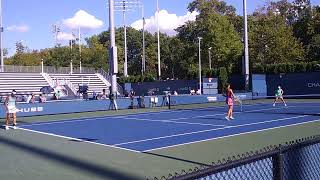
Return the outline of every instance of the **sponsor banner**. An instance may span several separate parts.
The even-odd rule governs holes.
[[[131,84],[131,88],[135,91],[136,95],[164,95],[164,91],[169,91],[172,95],[175,90],[179,94],[190,94],[190,90],[194,89],[195,90],[199,89],[198,88],[198,81],[196,80],[168,80],[166,81],[153,82],[133,83]]]
[[[308,72],[304,73],[295,73],[283,74],[273,75],[271,74],[266,76],[267,84],[267,93],[269,96],[273,96],[278,86],[280,85],[284,91],[285,95],[297,95],[316,94],[320,94],[320,72]]]
[[[216,97],[207,97],[208,102],[214,102],[218,101],[218,98]]]
[[[203,94],[206,95],[213,95],[218,94],[218,89],[208,89],[204,88],[203,90]]]

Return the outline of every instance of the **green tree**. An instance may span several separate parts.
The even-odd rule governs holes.
[[[217,0],[196,0],[189,4],[189,11],[197,11],[200,13],[195,22],[189,22],[177,29],[178,33],[178,37],[185,45],[185,67],[188,67],[188,72],[193,73],[196,71],[198,62],[198,42],[197,37],[203,37],[202,47],[201,45],[202,53],[202,63],[203,67],[208,67],[209,61],[207,48],[212,47],[211,53],[214,60],[214,66],[219,67],[224,66],[228,68],[228,71],[231,71],[232,67],[241,56],[242,52],[242,48],[241,39],[233,24],[230,23],[229,19],[231,16],[235,16],[235,8],[228,6],[225,2]]]
[[[295,0],[293,3],[294,20],[295,20],[293,24],[294,35],[306,46],[310,43],[311,40],[314,33],[312,26],[312,16],[313,16],[311,3],[310,0]]]
[[[267,64],[287,62],[298,61],[304,60],[304,50],[302,44],[293,36],[293,32],[291,26],[287,25],[284,17],[269,11],[265,13],[255,13],[250,29],[249,37],[250,59],[256,63]]]
[[[109,66],[108,65],[108,57],[109,55],[108,48],[104,46],[105,45],[99,42],[99,37],[95,35],[88,39],[86,39],[87,45],[84,49],[83,47],[82,58],[82,62],[83,66],[90,67],[92,67],[96,69],[102,68],[103,69],[106,71],[108,71]]]
[[[191,10],[198,10],[200,13],[196,21],[198,30],[200,30],[199,35],[203,37],[203,42],[205,49],[212,47],[212,57],[219,66],[224,66],[228,68],[228,71],[231,71],[233,65],[236,61],[241,56],[243,47],[241,41],[241,39],[234,26],[230,22],[226,15],[234,15],[235,10],[232,6],[228,6],[225,2],[216,0],[198,0],[199,5],[194,8],[188,8]]]
[[[311,60],[315,61],[319,61],[320,59],[320,34],[318,34],[314,36],[313,37],[309,45],[308,46],[308,55]]]
[[[220,69],[219,67],[219,76],[218,78],[219,82],[218,87],[219,85],[218,89],[219,87],[220,92],[224,92],[224,90],[225,90],[228,83],[228,75],[227,71],[225,67],[221,67]]]
[[[23,45],[24,44],[20,41],[16,42],[15,46],[16,44],[16,54],[24,54],[22,53],[26,52],[27,47]]]
[[[36,66],[40,65],[41,60],[41,56],[40,58],[38,51],[37,51],[33,50],[35,51],[23,53],[21,52],[15,55],[9,59],[7,59],[7,62],[11,62],[9,64],[13,65],[30,66]]]
[[[195,0],[189,4],[188,8],[190,12],[194,11],[198,11],[201,14],[206,15],[204,14],[209,14],[213,11],[221,15],[235,15],[236,13],[236,8],[232,6],[227,4],[225,1],[219,0]]]

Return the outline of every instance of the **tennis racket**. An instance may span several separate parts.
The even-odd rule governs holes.
[[[242,113],[243,109],[243,104],[241,98],[239,96],[235,96],[235,100],[239,103],[240,107],[240,110]]]

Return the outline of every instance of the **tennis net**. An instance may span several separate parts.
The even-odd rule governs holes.
[[[242,93],[244,94],[236,94],[236,97],[234,99],[234,111],[250,112],[256,109],[262,109],[260,113],[287,114],[310,115],[320,115],[320,94],[298,95],[288,95],[282,96],[286,103],[283,103],[280,98],[275,104],[275,96],[253,96],[250,94]],[[225,112],[227,107],[226,102],[226,97],[222,95],[199,95],[197,96],[186,95],[182,96],[169,96],[169,101],[168,105],[169,109],[174,110],[185,110],[185,109],[197,111],[201,111],[205,110]]]

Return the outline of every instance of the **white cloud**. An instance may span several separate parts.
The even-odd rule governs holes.
[[[57,39],[60,41],[67,41],[72,39],[76,39],[75,38],[74,34],[70,33],[60,32],[57,34]]]
[[[162,33],[166,33],[171,36],[176,34],[177,32],[173,29],[175,29],[180,26],[185,24],[188,21],[194,21],[199,13],[195,11],[191,13],[192,12],[188,12],[186,15],[182,16],[177,16],[176,14],[172,14],[168,13],[169,12],[165,10],[161,10],[160,12],[159,10],[159,24],[160,30]],[[153,33],[157,31],[157,21],[158,13],[156,12],[154,16],[150,17],[149,19],[145,19],[145,29],[150,32]],[[141,30],[142,28],[142,20],[138,20],[131,24],[131,25],[134,29]]]
[[[7,27],[7,29],[8,31],[17,32],[23,33],[29,31],[30,28],[26,25],[14,25]]]
[[[102,27],[104,22],[98,19],[94,16],[90,14],[83,10],[79,10],[79,11],[75,13],[75,14],[72,18],[64,19],[62,24],[69,28],[73,29],[77,29],[80,25],[81,28],[90,29],[97,29]]]

